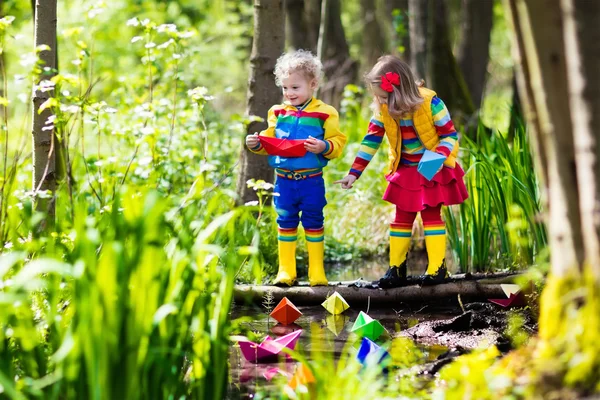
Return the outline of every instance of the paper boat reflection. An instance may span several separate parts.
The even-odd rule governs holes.
[[[262,343],[257,344],[248,340],[242,340],[238,342],[243,356],[246,360],[253,363],[278,361],[277,360],[283,349],[286,348],[293,350],[303,330],[298,330],[273,340],[268,336]],[[284,353],[288,357],[290,356]]]

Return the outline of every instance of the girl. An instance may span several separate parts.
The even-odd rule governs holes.
[[[296,282],[296,242],[298,225],[301,221],[305,231],[309,262],[308,273],[309,282],[311,286],[328,284],[324,269],[324,252],[323,209],[326,204],[323,170],[329,160],[339,156],[346,142],[346,137],[339,129],[339,118],[336,109],[313,97],[314,92],[318,86],[322,67],[319,59],[307,51],[299,50],[292,53],[285,54],[278,59],[275,68],[276,84],[282,88],[285,103],[273,106],[268,113],[268,128],[261,132],[246,136],[246,144],[251,151],[260,154],[268,154],[259,140],[259,136],[274,137],[281,139],[304,140],[305,155],[294,157],[275,155],[269,155],[269,163],[275,170],[277,176],[274,192],[274,202],[277,213],[279,262],[279,270],[274,285],[291,286]]]
[[[458,150],[458,136],[445,105],[435,92],[417,83],[409,65],[394,56],[387,55],[380,58],[365,78],[374,96],[373,107],[375,111],[356,158],[347,176],[337,182],[345,189],[349,189],[360,176],[379,147],[385,135],[389,140],[389,165],[386,178],[389,183],[383,199],[396,205],[396,216],[390,227],[390,268],[379,281],[379,287],[386,288],[401,286],[406,282],[407,269],[406,261],[411,239],[412,226],[418,211],[423,221],[428,261],[427,273],[420,278],[425,285],[443,282],[448,275],[444,260],[446,247],[445,226],[441,216],[441,205],[461,204],[468,196],[463,180],[464,171],[456,162]],[[426,149],[445,157],[444,163],[430,181],[420,174],[417,168]]]

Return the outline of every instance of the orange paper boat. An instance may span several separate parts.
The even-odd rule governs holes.
[[[288,325],[291,324],[299,318],[302,314],[295,306],[294,304],[285,297],[284,297],[275,308],[270,315],[279,322],[284,325]]]
[[[263,136],[259,136],[260,143],[269,155],[276,155],[284,157],[301,157],[306,154],[306,150],[304,147],[305,140],[285,139]]]

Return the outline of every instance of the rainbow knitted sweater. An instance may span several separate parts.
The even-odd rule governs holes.
[[[440,144],[436,147],[435,152],[443,155],[447,158],[451,153],[458,140],[458,135],[445,105],[437,96],[433,96],[431,104],[431,110],[436,131],[440,139]],[[349,174],[359,177],[367,166],[379,148],[385,135],[384,123],[375,114],[371,119],[369,124],[367,133],[363,139],[356,158],[350,170]],[[407,117],[400,119],[399,123],[402,146],[401,163],[404,165],[417,166],[425,150],[425,146],[420,139],[413,122],[412,115]]]
[[[272,106],[268,113],[268,128],[259,134],[263,136],[292,139],[307,139],[311,136],[325,142],[326,147],[322,154],[315,154],[308,151],[303,157],[285,157],[269,155],[269,164],[274,168],[296,171],[311,169],[319,169],[327,165],[328,160],[340,156],[347,140],[345,135],[339,130],[339,115],[335,108],[313,97],[301,107],[296,107],[289,104],[283,104]],[[260,144],[256,147],[249,149],[254,153],[266,155],[264,148]]]

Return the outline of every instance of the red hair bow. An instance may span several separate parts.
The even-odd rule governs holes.
[[[380,87],[385,91],[390,93],[393,92],[393,86],[391,85],[399,85],[400,83],[400,78],[398,74],[394,72],[388,72],[381,76],[381,82]]]

